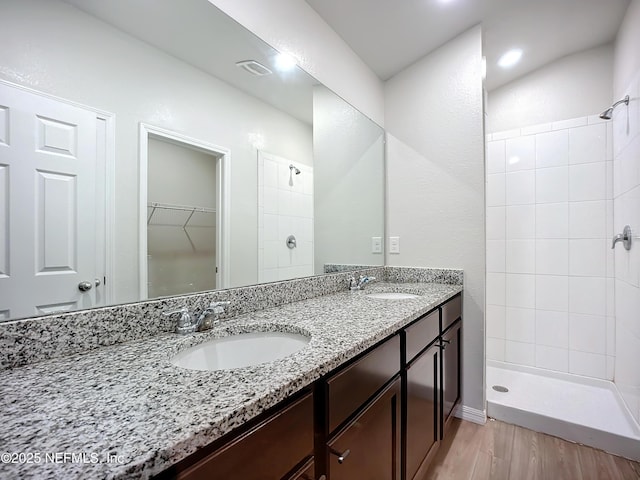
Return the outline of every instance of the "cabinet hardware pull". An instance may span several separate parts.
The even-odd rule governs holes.
[[[451,342],[450,340],[442,339],[442,342],[446,344],[450,344]]]
[[[326,475],[322,475],[318,480],[326,480]]]
[[[330,453],[338,457],[338,463],[341,464],[343,463],[350,453],[350,449],[346,449],[345,451],[341,453],[333,449],[330,449]]]

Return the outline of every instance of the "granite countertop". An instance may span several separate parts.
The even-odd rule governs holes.
[[[2,411],[0,478],[42,479],[145,478],[158,473],[301,389],[462,290],[462,286],[430,283],[376,283],[361,291],[332,294],[243,315],[226,321],[214,330],[185,336],[166,334],[0,372],[0,403]],[[214,372],[187,370],[172,365],[168,360],[178,351],[211,338],[255,330],[291,331],[311,335],[311,341],[306,347],[290,356],[272,363],[232,370]],[[366,294],[377,291],[397,291],[422,295],[415,299],[398,301],[367,298]],[[8,463],[6,453],[15,454],[11,460],[19,463]]]

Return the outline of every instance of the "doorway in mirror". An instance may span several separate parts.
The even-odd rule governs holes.
[[[141,125],[141,156],[140,163],[144,170],[141,174],[141,206],[145,209],[141,229],[141,291],[146,298],[155,298],[225,288],[225,273],[224,210],[226,205],[224,179],[226,171],[224,164],[230,155],[225,149],[203,143],[174,132],[168,132],[158,128]]]

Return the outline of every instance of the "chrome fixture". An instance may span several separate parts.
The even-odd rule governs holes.
[[[632,245],[632,236],[631,227],[628,225],[626,225],[623,230],[623,233],[615,235],[612,240],[612,245],[611,247],[613,250],[618,242],[623,242],[623,245],[626,250],[630,250]]]
[[[229,305],[231,303],[228,301],[220,301],[214,302],[212,301],[209,306],[205,309],[199,317],[195,328],[199,331],[203,331],[207,330],[211,328],[219,323],[219,319],[217,319],[217,315],[224,313],[225,309],[224,307]]]
[[[600,118],[605,120],[609,120],[612,118],[612,114],[615,108],[619,105],[623,103],[626,105],[630,104],[629,103],[629,97],[627,94],[623,99],[616,102],[610,107],[600,114]]]
[[[193,324],[191,315],[187,307],[183,307],[179,309],[171,311],[163,312],[163,316],[170,316],[176,314],[180,314],[179,318],[176,325],[176,333],[183,334],[191,333],[195,331],[195,325]]]
[[[286,245],[289,249],[293,249],[297,247],[297,241],[295,236],[293,235],[289,235],[286,240]]]
[[[289,167],[290,171],[289,186],[293,186],[294,185],[293,180],[293,175],[295,172],[295,175],[299,175],[301,172],[299,169],[292,164],[290,164]]]
[[[299,169],[292,164],[289,165],[290,171],[295,172],[296,175],[298,175],[302,172]]]
[[[353,291],[356,290],[363,290],[366,284],[370,282],[375,280],[375,277],[372,277],[360,275],[357,281],[352,275],[349,280],[349,289]]]
[[[329,448],[329,453],[338,457],[337,460],[339,464],[343,464],[346,459],[349,455],[350,453],[350,449],[347,449],[343,452],[338,451],[332,448]]]
[[[215,316],[225,312],[224,307],[231,303],[227,301],[221,301],[219,302],[211,302],[209,306],[204,310],[197,320],[195,320],[187,307],[182,307],[179,309],[171,311],[163,312],[163,316],[170,316],[176,314],[180,314],[176,327],[176,333],[183,334],[192,333],[198,331],[204,331],[209,329],[219,321]]]
[[[93,286],[93,284],[89,281],[83,281],[78,284],[78,289],[82,292],[86,292],[91,290]],[[96,287],[99,287],[101,284],[101,280],[97,278],[96,278],[94,282]]]

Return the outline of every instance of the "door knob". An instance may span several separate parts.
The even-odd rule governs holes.
[[[86,292],[92,289],[92,283],[88,281],[83,281],[78,284],[78,289],[82,292]]]

